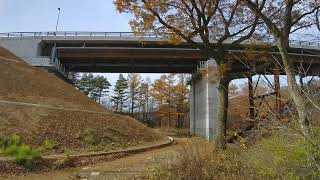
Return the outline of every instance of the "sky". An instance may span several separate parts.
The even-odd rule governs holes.
[[[120,32],[130,32],[131,30],[129,25],[130,15],[128,14],[121,14],[117,12],[113,4],[113,0],[0,0],[0,32],[30,32],[55,31],[59,7],[61,10],[59,22],[58,31],[87,31]],[[115,73],[107,73],[109,74],[104,74],[110,82],[112,84],[114,84],[119,75]],[[142,74],[143,79],[149,77],[153,80],[159,77],[159,74]]]
[[[61,8],[61,13],[58,31],[131,31],[128,22],[131,16],[127,14],[120,14],[116,11],[112,0],[0,0],[0,24],[1,22],[0,30],[1,32],[24,31],[54,31],[56,24],[58,8]]]
[[[60,20],[59,22],[58,31],[97,31],[114,32],[119,31],[126,32],[131,31],[130,27],[128,23],[131,17],[129,14],[121,14],[116,11],[112,0],[0,0],[0,32],[18,32],[51,31],[55,31],[58,11],[58,8],[61,8]],[[113,85],[118,76],[118,74],[104,74]],[[141,75],[145,78],[150,76],[152,80],[159,77],[159,75],[151,74]],[[246,82],[248,80],[237,80],[232,83],[239,84]],[[282,76],[282,85],[286,85],[284,76]],[[274,79],[270,77],[271,81]]]

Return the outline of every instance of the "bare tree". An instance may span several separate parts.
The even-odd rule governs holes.
[[[130,113],[133,118],[134,110],[136,107],[136,102],[138,98],[139,92],[139,87],[141,83],[141,79],[140,74],[134,73],[130,73],[129,75],[128,73],[128,78],[129,98],[131,103],[130,104]]]
[[[257,1],[253,2],[252,0],[244,0],[249,8],[257,15],[262,19],[273,37],[279,50],[284,68],[287,76],[287,81],[289,88],[291,97],[292,97],[294,102],[297,107],[298,111],[301,129],[304,134],[308,136],[310,129],[310,124],[306,115],[306,102],[296,81],[295,76],[294,67],[289,55],[289,47],[290,49],[289,40],[290,34],[299,30],[305,28],[313,26],[316,22],[314,19],[314,15],[317,11],[318,13],[320,1],[316,0],[265,0]]]
[[[319,31],[320,31],[320,9],[317,9],[316,14],[316,24]]]

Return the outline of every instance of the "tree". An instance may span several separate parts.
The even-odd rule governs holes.
[[[168,114],[168,121],[167,123],[168,127],[172,127],[172,117],[175,113],[176,115],[176,108],[175,110],[173,102],[174,100],[174,92],[175,86],[174,88],[175,78],[175,74],[169,74],[168,76],[164,76],[165,79],[167,83],[167,86],[164,88],[168,91],[165,91],[165,98],[167,105],[167,107],[163,106],[162,109],[163,111],[167,111],[168,112],[164,112]]]
[[[99,104],[102,96],[109,92],[110,91],[108,91],[111,85],[105,77],[101,76],[93,76],[93,74],[89,73],[91,74],[84,74],[80,79],[75,82],[75,86],[82,92],[86,94],[88,96],[96,101],[100,100],[99,101]]]
[[[257,85],[257,81],[252,81],[252,83],[255,89],[254,90],[254,96],[259,96],[264,95],[268,93],[271,93],[272,89],[263,81],[261,79]],[[243,95],[248,96],[249,90],[249,86],[248,82],[241,84],[240,87],[239,94]]]
[[[317,9],[316,14],[316,24],[319,31],[320,31],[320,9]]]
[[[75,85],[80,91],[84,93],[88,96],[90,93],[94,88],[92,85],[92,81],[94,78],[93,74],[89,73],[91,74],[88,74],[86,73],[82,75],[80,79],[76,81]]]
[[[109,92],[109,89],[111,85],[107,80],[105,77],[101,76],[98,75],[98,76],[94,78],[92,83],[95,88],[91,91],[90,96],[91,97],[95,100],[99,100],[99,103],[101,103],[101,97],[102,97],[107,93]]]
[[[173,97],[174,81],[174,76],[175,75],[172,74],[168,75],[163,75],[152,84],[151,87],[150,96],[155,99],[158,104],[159,114],[159,115],[161,119],[159,123],[160,127],[161,126],[163,125],[162,121],[166,119],[166,124],[169,128],[171,126],[172,116],[172,115],[176,113],[173,104]]]
[[[140,84],[139,89],[138,97],[139,105],[139,117],[142,109],[142,121],[145,122],[147,118],[148,121],[149,115],[148,116],[149,109],[149,84],[144,82]],[[150,126],[150,122],[148,122],[149,124]]]
[[[294,66],[291,60],[290,61],[289,50],[290,47],[289,42],[290,34],[304,28],[310,27],[316,24],[315,13],[319,12],[320,4],[320,0],[279,0],[275,1],[267,0],[256,1],[254,2],[251,0],[244,0],[249,8],[257,15],[262,19],[276,42],[287,77],[287,81],[289,89],[290,94],[298,110],[299,122],[301,130],[304,135],[309,136],[310,132],[310,123],[307,117],[306,110],[306,100],[302,97],[302,92],[297,83],[295,77]]]
[[[114,90],[115,95],[111,97],[111,101],[114,103],[115,107],[115,111],[119,112],[123,112],[122,111],[125,106],[125,102],[128,98],[127,99],[127,94],[128,84],[127,79],[124,78],[122,74],[120,74],[118,80],[117,80],[115,85]]]
[[[231,96],[232,97],[237,95],[238,93],[238,87],[234,84],[229,84],[229,96]]]
[[[228,51],[230,47],[223,45],[225,41],[229,40],[238,36],[243,36],[232,42],[232,46],[237,45],[248,39],[254,34],[256,27],[259,23],[259,18],[242,5],[242,0],[153,0],[115,0],[114,2],[118,11],[123,12],[132,13],[134,17],[130,24],[134,31],[143,34],[143,32],[152,31],[160,33],[164,36],[168,36],[175,45],[183,40],[187,42],[195,48],[200,49],[204,57],[209,59],[212,58],[217,62],[219,74],[219,85],[218,89],[219,93],[219,105],[216,119],[217,123],[216,130],[216,148],[225,148],[226,129],[228,102],[228,87],[231,77],[238,76],[238,74],[231,75],[232,70],[230,61],[227,57]],[[197,43],[194,39],[201,38],[203,43]],[[211,43],[213,39],[217,44]]]
[[[165,108],[163,107],[167,107],[166,103],[167,95],[167,89],[168,85],[166,79],[166,75],[162,75],[160,78],[160,79],[155,80],[153,84],[151,85],[150,96],[157,102],[159,110]],[[162,111],[159,112],[161,118],[166,117],[165,113],[162,113]],[[162,126],[162,121],[160,118],[159,124],[159,126]]]
[[[167,125],[167,127],[175,127],[182,128],[184,123],[185,118],[185,114],[187,113],[189,109],[188,104],[188,100],[189,90],[187,85],[185,81],[185,75],[179,75],[178,82],[175,74],[170,74],[168,75],[162,75],[159,79],[155,80],[151,86],[150,93],[149,93],[152,98],[156,100],[157,104],[159,117],[160,117],[159,126]]]
[[[185,77],[182,73],[182,75],[179,75],[179,81],[173,88],[173,103],[175,107],[177,114],[176,128],[182,128],[184,123],[185,118],[185,114],[187,114],[189,110],[189,106],[188,108],[189,102],[189,90],[186,82],[185,81]]]
[[[129,95],[129,98],[131,102],[130,109],[131,107],[130,113],[131,111],[131,116],[133,116],[134,110],[136,107],[136,103],[139,93],[139,87],[141,83],[141,79],[140,74],[134,73],[130,73],[128,76]]]

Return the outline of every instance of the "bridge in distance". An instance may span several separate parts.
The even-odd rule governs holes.
[[[28,63],[34,66],[52,69],[68,78],[70,72],[128,73],[132,72],[141,73],[184,73],[197,74],[199,68],[205,67],[209,64],[214,64],[212,60],[206,61],[210,58],[205,57],[201,54],[200,50],[192,48],[188,43],[182,42],[176,45],[170,43],[168,39],[151,33],[147,33],[142,36],[129,32],[16,32],[12,33],[0,33],[0,46],[6,48],[23,59]],[[204,78],[200,76],[194,76],[191,82],[190,91],[190,132],[198,134],[210,139],[215,133],[215,122],[211,120],[214,119],[216,114],[218,101],[216,84],[211,84]],[[263,73],[272,74],[276,61],[281,59],[277,50],[272,41],[260,42],[246,41],[237,46],[230,44],[237,38],[228,40],[224,45],[228,46],[229,52],[227,57],[232,61],[231,66],[233,71],[238,72],[244,72],[261,65],[266,65]],[[306,75],[319,75],[320,69],[320,41],[301,41],[291,40],[289,52],[293,63],[297,70],[302,67],[307,70]],[[269,58],[262,61],[254,58],[264,56]],[[255,54],[254,57],[247,52]],[[280,73],[285,74],[281,68]],[[214,45],[215,41],[210,42]]]

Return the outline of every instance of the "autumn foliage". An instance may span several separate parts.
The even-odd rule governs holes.
[[[157,115],[159,118],[158,126],[175,127],[185,127],[188,120],[187,118],[187,114],[189,111],[189,102],[188,100],[189,90],[186,84],[184,75],[180,75],[180,79],[177,83],[175,78],[176,74],[172,74],[168,75],[163,75],[151,85],[150,96],[156,100],[158,110]]]

